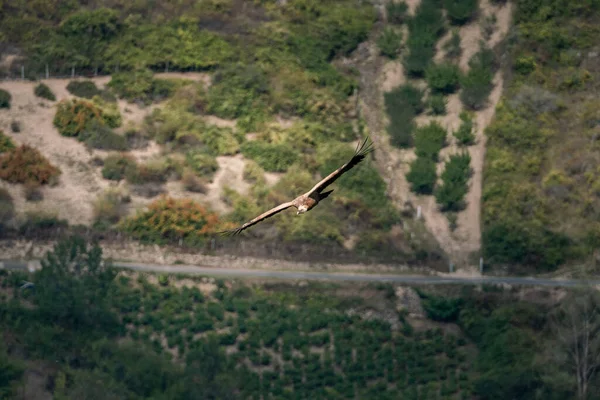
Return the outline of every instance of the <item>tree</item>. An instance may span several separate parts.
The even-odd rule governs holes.
[[[101,248],[96,244],[90,246],[80,237],[74,236],[57,243],[52,251],[47,253],[42,260],[42,269],[37,272],[34,277],[35,291],[34,301],[40,318],[54,324],[81,332],[90,331],[111,332],[119,325],[116,316],[109,308],[108,293],[116,273],[109,263],[103,261]]]
[[[600,364],[600,294],[592,289],[587,289],[582,292],[574,293],[562,303],[558,310],[554,313],[551,326],[556,336],[558,344],[555,354],[556,360],[568,368],[575,374],[577,389],[577,397],[582,400],[591,398],[590,384],[597,375]]]

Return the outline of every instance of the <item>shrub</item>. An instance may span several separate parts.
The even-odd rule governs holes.
[[[29,183],[46,184],[50,183],[60,175],[60,170],[49,162],[38,150],[27,145],[23,145],[1,155],[0,156],[0,178],[11,183]]]
[[[412,146],[412,131],[414,128],[413,120],[416,115],[422,112],[424,107],[422,99],[423,93],[421,90],[410,84],[405,84],[384,94],[386,109],[390,119],[390,123],[388,130],[391,136],[391,141],[392,145],[402,148]]]
[[[243,172],[243,179],[251,183],[256,183],[261,184],[265,182],[264,171],[257,163],[251,160],[247,160]]]
[[[31,183],[25,183],[23,188],[24,194],[25,199],[28,201],[41,201],[43,198],[43,194],[40,189],[40,185],[39,184],[34,182],[29,182]]]
[[[146,211],[138,212],[136,216],[125,219],[121,224],[122,229],[141,240],[159,243],[181,239],[194,243],[198,241],[205,235],[214,231],[219,221],[217,215],[208,211],[202,206],[189,199],[175,199],[168,197],[162,197],[151,203]]]
[[[57,100],[55,95],[50,88],[50,87],[43,83],[40,83],[34,87],[34,94],[38,97],[53,101]]]
[[[9,136],[5,135],[3,131],[1,129],[0,131],[0,154],[11,150],[15,148],[15,146],[12,140]]]
[[[166,165],[158,161],[153,162],[149,162],[145,164],[139,164],[134,167],[127,168],[125,172],[125,176],[128,182],[134,184],[161,183],[165,182],[167,180]]]
[[[11,121],[11,131],[14,133],[20,133],[21,131],[21,123],[18,121],[15,120]]]
[[[188,166],[195,172],[202,177],[211,178],[218,169],[219,167],[218,163],[215,157],[209,154],[203,153],[205,152],[194,150],[190,150],[186,155],[186,165]]]
[[[58,103],[57,111],[53,121],[54,126],[58,129],[62,136],[76,137],[85,130],[88,124],[95,120],[96,121],[102,124],[104,123],[101,110],[91,102],[82,100],[64,100]]]
[[[104,164],[102,170],[102,175],[105,179],[114,180],[122,180],[129,171],[138,167],[135,160],[132,156],[125,154],[111,154],[104,159]]]
[[[478,0],[444,0],[444,6],[447,11],[447,15],[452,24],[461,25],[465,24],[475,16],[478,11]]]
[[[408,76],[422,76],[432,59],[435,53],[435,44],[444,29],[444,23],[442,13],[436,0],[423,0],[418,7],[413,18],[409,19],[409,36],[407,41],[408,53],[403,60],[404,67]]]
[[[428,67],[425,74],[426,79],[429,86],[432,90],[446,94],[453,93],[459,88],[460,71],[457,65],[449,63],[442,63],[440,64],[433,64]]]
[[[232,155],[237,153],[240,148],[238,141],[230,128],[220,128],[214,125],[207,125],[202,130],[200,137],[202,143],[212,155]]]
[[[496,27],[497,19],[496,15],[494,14],[490,14],[492,15],[486,15],[481,23],[481,28],[482,34],[485,40],[489,40],[491,37]]]
[[[244,156],[253,160],[262,168],[266,171],[275,172],[284,172],[293,164],[298,160],[298,154],[291,146],[284,144],[275,144],[256,141],[250,141],[245,143],[241,146],[241,150]]]
[[[105,101],[102,97],[98,96],[94,96],[92,99],[92,103],[101,110],[102,119],[106,125],[112,128],[116,128],[122,125],[122,117],[117,103]]]
[[[123,136],[116,133],[110,128],[97,120],[92,120],[84,129],[78,137],[78,139],[86,144],[89,148],[105,150],[125,151],[128,147],[127,139]]]
[[[389,1],[386,6],[387,14],[387,18],[390,23],[396,24],[400,24],[404,23],[407,17],[408,7],[407,3],[403,1],[399,2]]]
[[[437,161],[439,152],[445,145],[446,141],[446,130],[438,123],[432,120],[428,125],[417,128],[415,132],[415,143],[416,153],[418,157],[430,158],[434,161]]]
[[[427,101],[428,106],[430,109],[430,113],[434,115],[445,115],[447,111],[446,106],[447,108],[447,98],[442,94],[431,94]]]
[[[108,189],[95,200],[93,204],[93,209],[94,219],[96,222],[113,224],[118,222],[123,215],[124,211],[122,205],[126,199],[119,189]]]
[[[0,188],[0,227],[14,217],[14,206],[12,197],[8,191],[4,188]]]
[[[435,321],[446,322],[452,322],[457,320],[464,302],[462,298],[448,298],[432,295],[427,295],[419,291],[419,294],[422,299],[422,305],[428,317],[429,318]]]
[[[471,174],[470,162],[471,158],[468,152],[450,156],[449,160],[446,164],[445,169],[441,176],[443,184],[437,188],[435,195],[437,203],[440,204],[442,211],[459,211],[465,208],[464,197],[468,191],[468,180]]]
[[[114,90],[120,97],[132,102],[139,101],[146,103],[151,102],[150,93],[152,93],[153,83],[153,74],[151,70],[147,69],[137,69],[132,71],[127,71],[113,74],[109,83],[108,86]]]
[[[460,35],[458,29],[454,29],[450,38],[445,44],[444,42],[443,48],[445,52],[445,58],[451,60],[457,60],[462,55],[461,40]]]
[[[191,192],[200,193],[204,194],[208,192],[208,188],[206,182],[199,178],[192,170],[186,169],[183,174],[182,178],[182,182],[184,189]]]
[[[73,80],[75,81],[70,81],[66,88],[68,92],[75,96],[84,98],[91,99],[95,96],[100,95],[101,91],[97,88],[94,82],[90,80],[81,81],[77,80]]]
[[[379,47],[381,54],[382,54],[392,59],[396,58],[399,52],[402,42],[402,32],[396,32],[392,27],[386,27],[381,34],[377,40],[377,46]]]
[[[411,190],[418,194],[432,194],[437,178],[435,162],[429,158],[422,158],[420,157],[411,163],[409,172],[406,176],[407,180],[411,185]]]
[[[486,105],[488,97],[493,88],[493,74],[491,70],[483,66],[478,66],[474,68],[471,68],[467,74],[462,77],[461,82],[462,90],[460,97],[463,104],[470,109],[476,110],[480,109]]]
[[[464,111],[459,115],[462,122],[458,130],[453,133],[458,143],[463,146],[468,146],[474,144],[475,140],[475,136],[473,132],[473,122],[471,114]]]
[[[10,93],[4,89],[0,89],[0,109],[5,108],[10,109],[11,105],[11,101],[12,97]]]

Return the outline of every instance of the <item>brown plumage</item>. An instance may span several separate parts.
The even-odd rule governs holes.
[[[330,185],[344,173],[352,168],[363,160],[367,154],[373,151],[372,142],[367,138],[363,142],[359,144],[352,158],[346,163],[331,173],[319,182],[309,191],[301,195],[289,202],[283,203],[269,210],[248,222],[237,228],[219,233],[227,235],[233,235],[238,234],[249,227],[282,211],[290,207],[295,207],[297,210],[297,215],[302,214],[313,208],[322,200],[329,196],[333,190],[323,191],[326,187]]]

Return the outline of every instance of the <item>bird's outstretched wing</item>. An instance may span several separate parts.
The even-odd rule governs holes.
[[[293,202],[288,202],[280,204],[280,205],[269,210],[248,222],[245,223],[241,226],[237,228],[225,231],[217,232],[222,235],[234,235],[238,234],[249,227],[280,212],[292,206],[293,206]]]
[[[318,183],[308,192],[305,194],[308,196],[315,192],[320,192],[335,181],[337,179],[345,172],[351,169],[365,158],[367,154],[373,151],[372,143],[368,136],[363,142],[358,145],[356,150],[353,156],[350,161],[346,163],[323,179]]]

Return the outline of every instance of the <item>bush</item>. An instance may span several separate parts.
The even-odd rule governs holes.
[[[14,133],[20,133],[21,131],[21,123],[18,121],[15,120],[11,121],[11,131]]]
[[[250,141],[244,143],[241,147],[241,151],[245,157],[252,159],[262,168],[266,171],[273,172],[284,172],[293,164],[298,160],[298,154],[291,146],[284,144],[275,144],[256,141]]]
[[[473,122],[471,114],[464,111],[459,115],[462,122],[458,130],[453,133],[459,145],[465,146],[469,146],[475,143],[475,136],[473,132]]]
[[[386,27],[378,38],[377,43],[381,53],[382,54],[392,59],[396,58],[399,52],[402,42],[402,32],[396,32],[392,27]]]
[[[477,67],[469,70],[469,71],[461,80],[461,85],[463,89],[460,96],[463,104],[470,109],[477,110],[483,108],[487,103],[487,99],[493,88],[493,73],[489,69],[482,67]]]
[[[131,156],[126,154],[111,154],[104,159],[104,164],[102,170],[102,175],[105,179],[114,180],[120,180],[124,178],[127,173],[131,170],[135,170],[137,166],[135,159]]]
[[[1,129],[0,131],[0,154],[11,150],[15,148],[15,146],[12,140],[9,136],[5,135],[3,131]]]
[[[435,162],[429,158],[422,158],[420,157],[411,163],[409,172],[406,176],[407,180],[411,185],[411,189],[414,193],[421,194],[432,194],[437,178]]]
[[[118,189],[108,189],[96,199],[93,205],[93,209],[94,219],[96,223],[104,223],[113,224],[118,222],[122,217],[124,212],[122,204],[125,202],[126,198]]]
[[[218,163],[215,157],[201,151],[193,150],[186,153],[186,165],[188,166],[195,172],[202,177],[210,179],[218,169],[219,167]]]
[[[407,3],[403,1],[401,2],[397,2],[389,1],[386,6],[387,14],[387,18],[390,23],[396,24],[400,24],[404,23],[407,17],[408,7]]]
[[[402,148],[409,147],[413,145],[412,132],[414,125],[413,120],[416,115],[422,112],[424,107],[422,99],[424,94],[421,90],[410,84],[405,84],[384,94],[386,110],[390,119],[390,123],[388,130],[391,136],[391,141],[392,145]]]
[[[107,85],[116,92],[120,97],[132,102],[140,101],[146,103],[151,102],[150,95],[153,85],[153,74],[151,70],[147,69],[137,69],[135,70],[116,73],[111,76],[111,80]]]
[[[435,53],[435,46],[439,36],[443,33],[444,27],[443,16],[438,4],[438,0],[423,0],[418,7],[413,18],[409,19],[409,36],[407,41],[408,53],[404,58],[403,62],[407,76],[421,77],[432,60]]]
[[[432,295],[427,295],[419,291],[419,294],[422,299],[422,305],[428,317],[429,318],[435,321],[446,322],[453,322],[457,320],[464,302],[462,298],[448,298]]]
[[[96,121],[101,124],[105,124],[102,118],[102,111],[96,106],[92,102],[80,100],[64,100],[58,103],[57,111],[53,121],[54,126],[58,129],[62,136],[77,137],[92,121]]]
[[[459,59],[462,53],[460,33],[459,33],[458,29],[454,29],[450,38],[445,44],[444,42],[443,48],[445,52],[445,58],[449,60],[455,60]]]
[[[5,108],[10,109],[11,105],[11,101],[12,97],[10,93],[4,89],[0,89],[0,109]]]
[[[468,152],[450,156],[449,160],[446,164],[445,169],[441,176],[443,184],[437,188],[435,195],[437,203],[441,206],[442,211],[459,211],[465,208],[464,197],[468,191],[468,180],[471,174],[470,162],[471,158]]]
[[[447,111],[447,98],[442,94],[431,94],[427,101],[428,106],[432,115],[445,115]]]
[[[425,75],[427,82],[432,91],[448,94],[453,93],[459,88],[460,71],[457,65],[449,63],[442,63],[440,64],[432,64],[427,69]]]
[[[12,197],[8,191],[4,188],[0,188],[0,227],[14,217],[14,205]]]
[[[86,144],[89,148],[105,150],[125,151],[128,147],[127,139],[123,136],[116,133],[110,128],[97,120],[92,120],[84,129],[78,137],[78,139]]]
[[[94,82],[90,80],[81,81],[77,80],[73,80],[75,81],[70,81],[66,88],[68,92],[75,96],[84,98],[91,99],[95,96],[100,95],[101,91],[97,88]]]
[[[167,167],[165,164],[158,161],[137,165],[134,167],[127,168],[125,172],[125,177],[129,183],[133,184],[164,183],[167,179],[167,172],[166,174]]]
[[[182,179],[182,183],[185,190],[196,193],[200,193],[205,194],[208,192],[208,188],[206,182],[199,178],[192,170],[186,169],[183,174]]]
[[[209,233],[214,232],[219,221],[217,215],[208,211],[202,206],[189,199],[175,199],[168,197],[163,197],[152,202],[146,211],[138,212],[136,216],[129,217],[121,223],[121,228],[135,237],[141,240],[160,243],[182,239],[191,243],[196,243]]]
[[[265,182],[265,178],[264,175],[265,171],[255,162],[251,160],[247,160],[243,172],[243,179],[251,183],[261,184]]]
[[[61,173],[59,169],[51,164],[38,150],[27,145],[23,145],[8,152],[0,155],[0,178],[11,183],[30,183],[45,184],[52,183]]]
[[[34,87],[34,94],[38,97],[53,101],[57,100],[55,95],[50,88],[50,87],[43,83],[40,83]]]
[[[445,146],[446,140],[446,130],[438,123],[432,120],[428,125],[417,128],[415,132],[415,143],[416,153],[418,157],[428,158],[434,161],[437,161],[440,150]]]
[[[473,18],[477,14],[478,10],[478,0],[444,0],[444,6],[447,11],[447,15],[449,19],[452,24],[461,25],[466,23]]]

